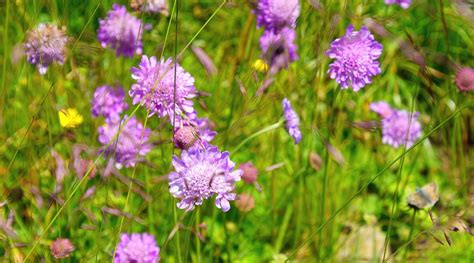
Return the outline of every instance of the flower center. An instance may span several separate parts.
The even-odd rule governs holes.
[[[187,188],[189,196],[196,196],[208,198],[212,195],[212,185],[217,176],[218,176],[217,169],[213,164],[209,163],[200,162],[195,165],[189,168],[189,169],[185,174],[185,181]]]

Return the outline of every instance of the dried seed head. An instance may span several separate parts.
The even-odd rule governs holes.
[[[61,259],[69,257],[74,250],[75,248],[71,241],[68,239],[59,238],[57,239],[51,243],[50,247],[51,253],[56,259]]]
[[[236,205],[238,209],[242,212],[248,212],[252,210],[255,206],[255,201],[253,197],[250,194],[244,193],[240,195],[236,201]]]
[[[321,171],[320,170],[323,164],[323,160],[322,159],[317,153],[311,152],[310,152],[309,156],[309,160],[311,167],[317,171]]]

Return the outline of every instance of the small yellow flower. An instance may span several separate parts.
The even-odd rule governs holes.
[[[265,61],[261,59],[256,59],[252,66],[253,68],[254,69],[259,72],[267,72],[268,70],[268,65]]]
[[[61,126],[65,128],[74,128],[81,124],[83,121],[83,116],[79,114],[77,110],[74,108],[69,108],[67,109],[63,109],[58,112],[60,123]]]

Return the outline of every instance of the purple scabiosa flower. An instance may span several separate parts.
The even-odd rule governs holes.
[[[142,34],[141,21],[127,12],[126,7],[115,3],[112,8],[108,13],[107,18],[99,20],[98,39],[101,44],[104,48],[109,47],[115,50],[117,56],[124,55],[122,56],[133,57],[134,53],[141,54],[142,52]]]
[[[263,57],[271,67],[271,71],[277,71],[288,66],[292,62],[298,59],[297,49],[297,45],[294,43],[296,36],[294,29],[288,28],[283,28],[283,29],[275,33],[271,31],[265,31],[260,39],[260,45]]]
[[[160,118],[168,116],[173,125],[173,117],[175,112],[177,121],[183,113],[188,114],[194,112],[192,98],[196,97],[196,92],[194,84],[194,78],[180,66],[173,62],[170,58],[166,60],[162,59],[159,63],[154,55],[149,58],[144,54],[138,67],[132,67],[132,76],[137,82],[131,86],[129,94],[133,99],[133,104],[139,103],[145,106],[150,111],[150,115],[157,114]],[[176,71],[176,83],[174,76],[175,66],[177,66]],[[176,93],[174,90],[176,84]]]
[[[345,36],[337,39],[332,42],[331,47],[325,54],[335,61],[329,65],[328,73],[330,74],[330,78],[336,80],[336,82],[340,84],[342,89],[347,89],[350,85],[353,90],[357,92],[367,84],[371,83],[371,78],[381,72],[380,66],[377,60],[380,56],[382,52],[382,45],[378,43],[370,32],[367,27],[363,26],[360,31],[354,31],[354,27],[351,25],[347,28]]]
[[[382,118],[381,124],[382,128],[382,142],[391,146],[397,148],[406,144],[406,147],[411,147],[421,136],[422,130],[421,125],[418,121],[419,113],[415,111],[412,115],[410,112],[403,110],[392,109],[386,102],[377,102],[371,104],[370,109],[379,114]]]
[[[229,201],[235,200],[236,195],[233,191],[235,186],[235,182],[240,180],[242,171],[238,169],[233,171],[235,164],[230,160],[228,152],[220,152],[216,146],[209,145],[205,148],[199,147],[193,147],[182,151],[181,158],[174,156],[172,161],[175,171],[169,174],[169,182],[170,192],[174,197],[179,198],[178,208],[188,211],[193,210],[195,206],[202,204],[203,200],[216,196],[215,205],[226,213],[230,209],[230,205]]]
[[[299,0],[259,0],[257,6],[256,12],[257,20],[257,27],[264,27],[268,30],[276,31],[284,27],[296,28],[296,21],[300,13],[300,9]]]
[[[413,0],[385,0],[385,4],[390,5],[397,4],[401,6],[402,8],[407,9],[410,5],[412,1]]]
[[[382,139],[383,143],[388,144],[396,148],[405,144],[406,141],[406,147],[411,147],[421,136],[421,125],[418,121],[419,113],[416,112],[410,115],[410,112],[401,110],[395,110],[389,117],[382,119],[382,131],[383,137]]]
[[[125,93],[122,87],[114,88],[108,85],[104,85],[97,88],[94,94],[92,101],[92,114],[95,118],[101,115],[105,117],[107,121],[112,122],[118,122],[120,119],[120,114],[129,107],[124,101]]]
[[[60,28],[55,25],[43,24],[39,24],[37,28],[32,30],[27,33],[25,47],[28,62],[34,65],[38,68],[40,74],[42,75],[46,73],[49,65],[54,62],[56,62],[61,65],[64,63],[66,49],[65,49],[68,39],[65,28]]]
[[[378,101],[380,102],[375,102],[371,103],[369,107],[373,112],[377,113],[380,117],[385,118],[389,117],[393,112],[393,110],[389,104],[383,101]]]
[[[132,262],[143,263],[154,263],[160,261],[159,253],[160,249],[157,245],[155,239],[152,235],[145,233],[134,233],[130,234],[121,234],[120,241],[116,248],[116,252],[114,260],[114,263],[128,263]]]
[[[285,121],[285,125],[288,132],[293,138],[295,144],[298,144],[302,138],[302,135],[299,128],[300,124],[300,121],[298,116],[294,110],[293,109],[289,100],[285,98],[284,98],[282,102],[283,110]]]
[[[151,133],[151,129],[145,129],[141,123],[137,121],[135,117],[131,117],[126,124],[127,116],[120,122],[114,123],[107,123],[100,127],[99,128],[99,142],[105,146],[109,144],[107,148],[103,149],[107,155],[114,154],[116,164],[120,169],[122,166],[129,167],[134,167],[137,161],[137,157],[146,155],[151,150],[152,146],[148,143],[148,139]]]
[[[457,72],[456,77],[456,84],[459,90],[465,92],[474,90],[474,69],[467,67],[463,67]]]

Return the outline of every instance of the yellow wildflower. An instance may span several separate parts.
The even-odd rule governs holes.
[[[69,108],[67,109],[63,109],[58,112],[59,117],[60,125],[65,128],[74,128],[81,124],[83,121],[83,116],[79,114],[77,110],[74,108]]]
[[[265,61],[261,59],[256,59],[252,66],[253,68],[254,69],[259,72],[267,72],[268,70],[268,65]]]

